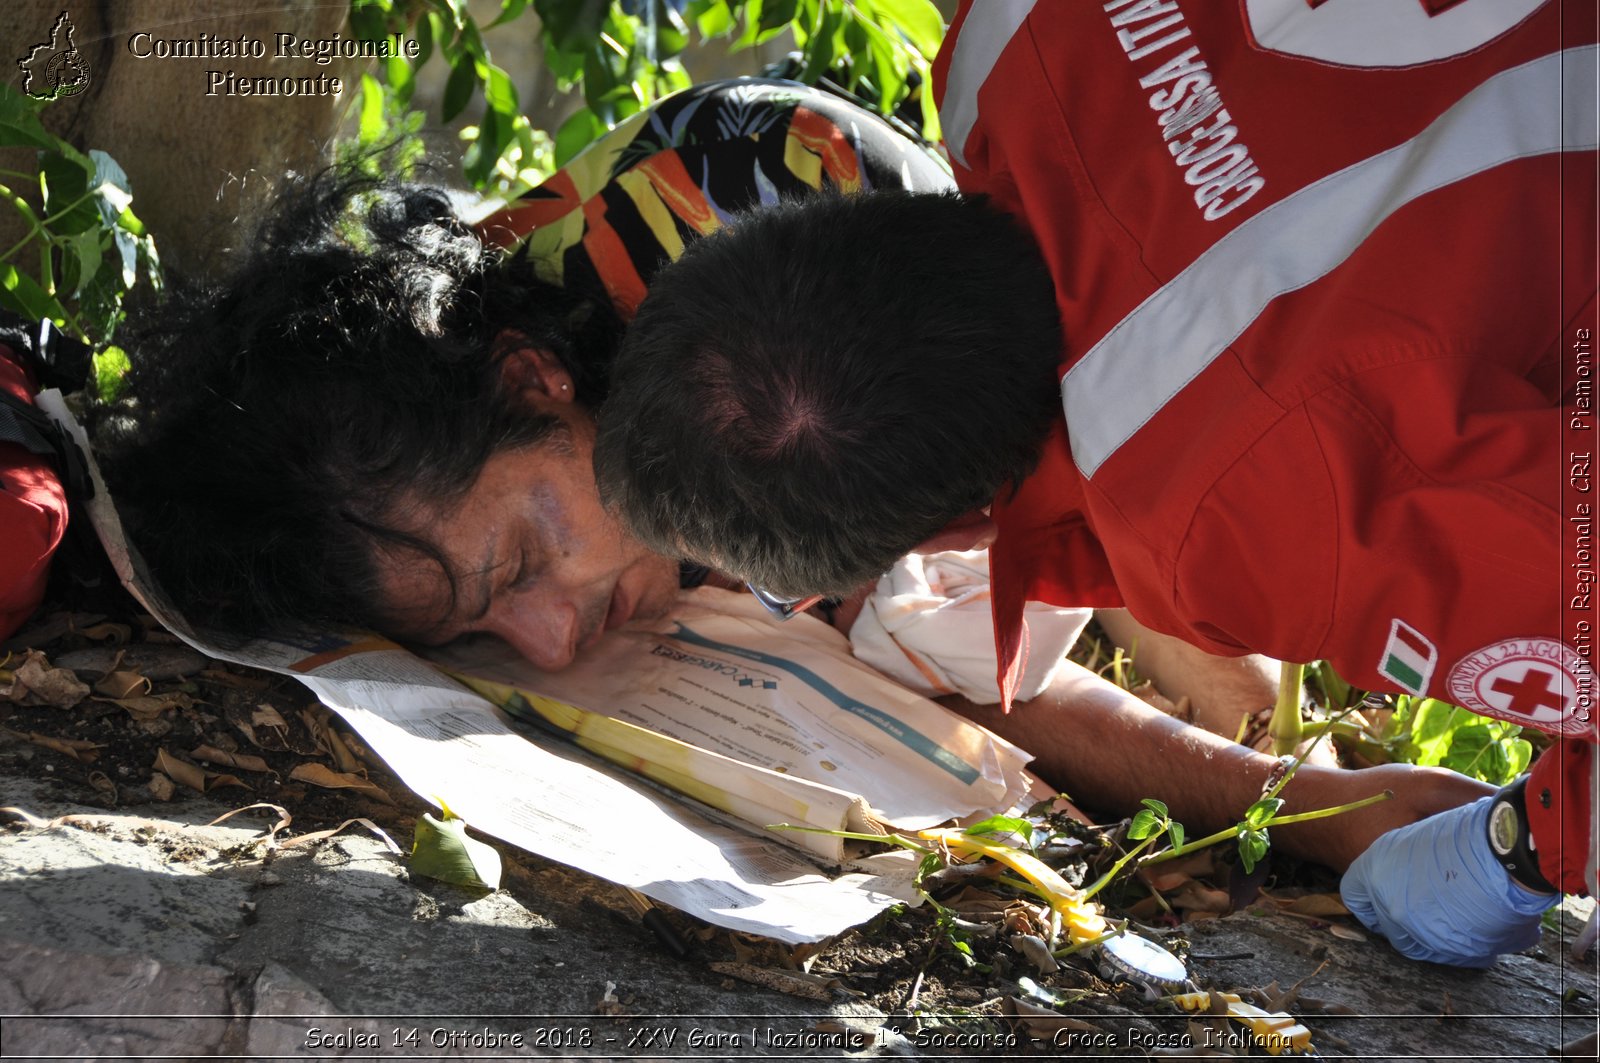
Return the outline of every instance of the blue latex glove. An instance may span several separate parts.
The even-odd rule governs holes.
[[[1407,957],[1466,967],[1488,967],[1499,954],[1524,950],[1540,940],[1539,915],[1560,901],[1560,894],[1539,894],[1521,887],[1497,862],[1488,842],[1487,821],[1494,797],[1489,796],[1382,835],[1350,866],[1340,886],[1345,905],[1369,928],[1386,936],[1397,950]]]

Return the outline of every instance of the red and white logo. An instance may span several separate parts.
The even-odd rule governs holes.
[[[1442,60],[1481,47],[1517,25],[1543,4],[1546,0],[1243,0],[1249,29],[1256,44],[1267,50],[1344,66],[1375,68],[1397,68]]]
[[[1548,638],[1518,638],[1491,644],[1462,659],[1450,671],[1446,685],[1447,695],[1454,703],[1481,713],[1543,731],[1568,736],[1592,736],[1595,731],[1595,678],[1590,663],[1564,642]]]

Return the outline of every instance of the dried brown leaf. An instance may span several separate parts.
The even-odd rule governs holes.
[[[148,721],[153,720],[172,710],[186,710],[192,708],[194,704],[193,698],[182,692],[174,691],[157,695],[144,695],[131,697],[102,699],[118,706],[126,711],[138,721]]]
[[[325,730],[325,737],[336,766],[341,772],[352,773],[364,773],[365,767],[355,755],[350,751],[341,734],[330,726]]]
[[[132,630],[129,625],[109,622],[103,622],[79,629],[80,634],[95,641],[108,642],[114,645],[121,645],[127,643],[132,638]]]
[[[385,790],[370,781],[358,775],[347,773],[336,773],[325,765],[313,762],[299,765],[290,772],[291,779],[330,789],[350,789],[387,804],[394,803]]]
[[[1111,1035],[1104,1029],[1091,1023],[1061,1014],[1049,1008],[1040,1006],[1014,996],[1006,998],[1003,1004],[1006,1014],[1019,1018],[1031,1036],[1049,1043],[1057,1043],[1056,1034],[1063,1030],[1106,1037]]]
[[[1271,895],[1266,889],[1260,889],[1259,895],[1281,910],[1294,914],[1323,918],[1346,916],[1351,914],[1337,893],[1311,893],[1291,898]]]
[[[1012,947],[1022,954],[1040,973],[1049,974],[1059,970],[1060,965],[1043,939],[1033,934],[1013,934],[1009,940]]]
[[[735,934],[730,936],[735,959],[739,963],[749,963],[755,960],[763,950],[757,948],[741,935]]]
[[[251,717],[251,725],[257,727],[266,727],[281,731],[287,731],[289,727],[287,720],[270,704],[263,702],[257,705]]]
[[[94,684],[94,692],[105,697],[116,700],[147,694],[151,688],[150,681],[136,671],[119,670],[109,672]]]
[[[47,820],[14,806],[0,807],[0,813],[18,818],[34,829],[48,830],[65,825],[82,825],[86,827],[95,824],[101,824],[106,821],[98,817],[82,814],[66,814]]]
[[[209,772],[178,758],[163,749],[158,750],[154,767],[156,771],[166,774],[179,783],[202,793],[225,787],[233,787],[250,789],[249,785],[233,775]]]
[[[342,773],[355,773],[363,771],[363,767],[350,752],[333,726],[332,713],[324,706],[317,704],[303,709],[299,715],[316,742],[318,749],[333,759],[336,770]]]
[[[84,764],[93,763],[98,757],[98,750],[105,746],[83,739],[59,738],[34,732],[22,733],[0,726],[0,734],[10,739],[25,741],[55,751]]]
[[[335,827],[314,832],[291,839],[280,844],[280,848],[288,848],[312,844],[337,835],[353,824],[364,826],[384,842],[386,848],[395,855],[404,855],[403,850],[394,842],[392,838],[370,819],[362,818],[352,818],[344,821]]]
[[[1232,903],[1228,891],[1209,888],[1198,881],[1191,879],[1167,896],[1168,903],[1175,909],[1220,913],[1231,911]]]
[[[206,789],[205,772],[197,766],[181,760],[162,749],[157,751],[154,767],[156,771],[164,774],[176,782],[203,794]]]
[[[19,704],[34,706],[49,706],[64,709],[73,707],[90,694],[90,689],[69,669],[51,667],[46,655],[30,649],[21,663],[12,669],[12,682],[3,695],[8,699]]]
[[[273,840],[278,832],[288,827],[292,821],[292,815],[283,806],[267,802],[259,802],[231,810],[206,825],[211,826],[219,824],[243,812],[258,809],[266,809],[278,813],[278,820],[274,825],[263,832],[269,840]]]
[[[828,1003],[833,1002],[836,995],[834,990],[841,985],[837,979],[801,972],[779,970],[746,963],[726,962],[714,962],[707,965],[714,972],[801,998]]]
[[[269,772],[270,768],[264,759],[254,755],[233,753],[208,745],[201,745],[192,750],[190,755],[197,760],[212,764],[255,772]]]

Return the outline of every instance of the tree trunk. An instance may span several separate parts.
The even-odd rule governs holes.
[[[69,12],[74,27],[73,42],[88,69],[88,82],[77,95],[56,100],[43,110],[44,125],[81,149],[101,148],[128,172],[134,195],[133,208],[156,238],[166,268],[187,273],[203,272],[249,230],[241,226],[287,170],[308,171],[321,165],[346,109],[358,96],[360,75],[371,61],[335,58],[328,65],[276,55],[277,34],[290,33],[305,41],[349,36],[346,3],[309,0],[267,0],[243,6],[234,0],[101,0],[73,5]],[[52,28],[62,12],[62,0],[14,0],[0,7],[0,61],[10,64],[12,85],[21,89],[19,64],[35,45],[50,42]],[[211,86],[210,71],[242,77],[339,78],[344,91],[337,95],[227,95],[224,86]],[[205,48],[201,35],[238,42],[242,37],[262,42],[264,57],[138,57],[170,42]],[[23,234],[19,219],[9,210],[0,217],[0,246],[8,246]],[[6,152],[0,167],[33,171],[32,160],[23,152]],[[44,78],[37,76],[30,88],[37,92]]]

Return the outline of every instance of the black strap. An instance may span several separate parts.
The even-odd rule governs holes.
[[[94,489],[85,458],[76,443],[68,437],[67,433],[32,403],[23,401],[5,389],[0,389],[0,443],[17,443],[31,453],[49,458],[60,476],[70,501],[82,501],[94,497]]]
[[[1502,789],[1492,803],[1488,824],[1489,844],[1497,859],[1513,879],[1532,890],[1542,893],[1559,892],[1545,877],[1539,868],[1526,812],[1524,793],[1527,776],[1523,775]]]
[[[57,388],[67,393],[81,389],[87,380],[92,352],[90,347],[64,334],[49,319],[35,320],[23,318],[10,311],[0,310],[0,344],[8,347],[30,367],[44,388]]]

